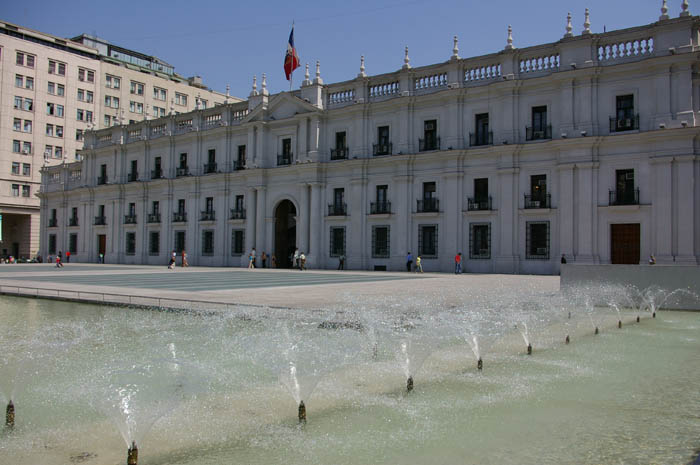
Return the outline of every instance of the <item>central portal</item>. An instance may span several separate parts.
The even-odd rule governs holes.
[[[284,200],[276,207],[275,214],[275,248],[274,252],[276,259],[277,268],[292,268],[292,259],[296,246],[296,209],[293,203],[289,200]]]

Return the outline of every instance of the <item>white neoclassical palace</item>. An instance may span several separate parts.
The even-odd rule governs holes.
[[[691,16],[684,5],[678,18],[669,18],[667,11],[653,24],[593,35],[587,15],[582,33],[574,35],[570,20],[560,41],[526,48],[515,48],[510,30],[505,50],[474,58],[459,58],[457,38],[450,59],[431,66],[411,67],[407,49],[401,70],[368,77],[363,64],[356,79],[324,85],[317,62],[314,80],[308,74],[300,89],[269,96],[263,76],[260,91],[255,84],[248,100],[88,133],[82,161],[44,169],[41,196],[41,255],[71,251],[71,260],[96,262],[103,253],[107,263],[166,264],[172,251],[186,250],[191,265],[246,266],[250,250],[275,256],[278,267],[287,266],[295,247],[307,255],[310,268],[336,268],[343,254],[346,269],[405,270],[407,252],[421,256],[425,271],[452,271],[456,254],[462,252],[465,271],[556,274],[563,254],[569,263],[645,263],[652,253],[658,263],[699,264],[700,252],[700,130],[696,124],[700,105],[700,18]]]

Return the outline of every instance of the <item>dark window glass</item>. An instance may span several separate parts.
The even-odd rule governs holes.
[[[376,258],[390,258],[390,230],[389,226],[373,226],[372,231],[372,256]]]
[[[474,195],[475,201],[480,203],[483,202],[487,202],[489,194],[488,189],[488,178],[478,178],[474,180]]]
[[[127,255],[134,255],[135,253],[135,240],[136,236],[134,232],[127,232],[126,235],[126,249],[125,251]]]
[[[549,222],[526,222],[526,259],[549,259]]]
[[[244,251],[244,230],[232,230],[231,255],[242,255]]]
[[[623,120],[630,119],[634,118],[634,95],[625,95],[621,96],[616,96],[616,112],[618,120]]]
[[[538,106],[532,108],[532,127],[534,132],[542,132],[546,131],[547,125],[547,106]]]
[[[345,254],[345,243],[346,239],[345,234],[345,227],[332,227],[330,230],[330,257],[337,257]]]
[[[430,256],[437,257],[438,247],[437,225],[421,225],[419,228],[419,254],[422,256]]]
[[[490,259],[490,223],[470,223],[470,259]]]
[[[78,235],[74,233],[69,235],[69,250],[71,254],[73,254],[77,253],[77,245]]]
[[[157,231],[151,231],[149,234],[149,255],[159,255],[160,243],[160,233]]]
[[[532,200],[541,202],[545,201],[547,192],[547,188],[546,175],[531,175],[531,187],[530,191]]]

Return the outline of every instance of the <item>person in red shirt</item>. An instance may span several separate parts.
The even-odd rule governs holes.
[[[455,274],[460,274],[462,271],[461,265],[462,261],[462,255],[460,251],[455,257]]]
[[[67,251],[66,254],[66,263],[69,263],[70,262],[70,258],[71,254],[70,251]]]

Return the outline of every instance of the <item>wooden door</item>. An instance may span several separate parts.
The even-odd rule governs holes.
[[[637,223],[633,224],[611,224],[611,264],[639,264],[640,258],[640,224]]]

